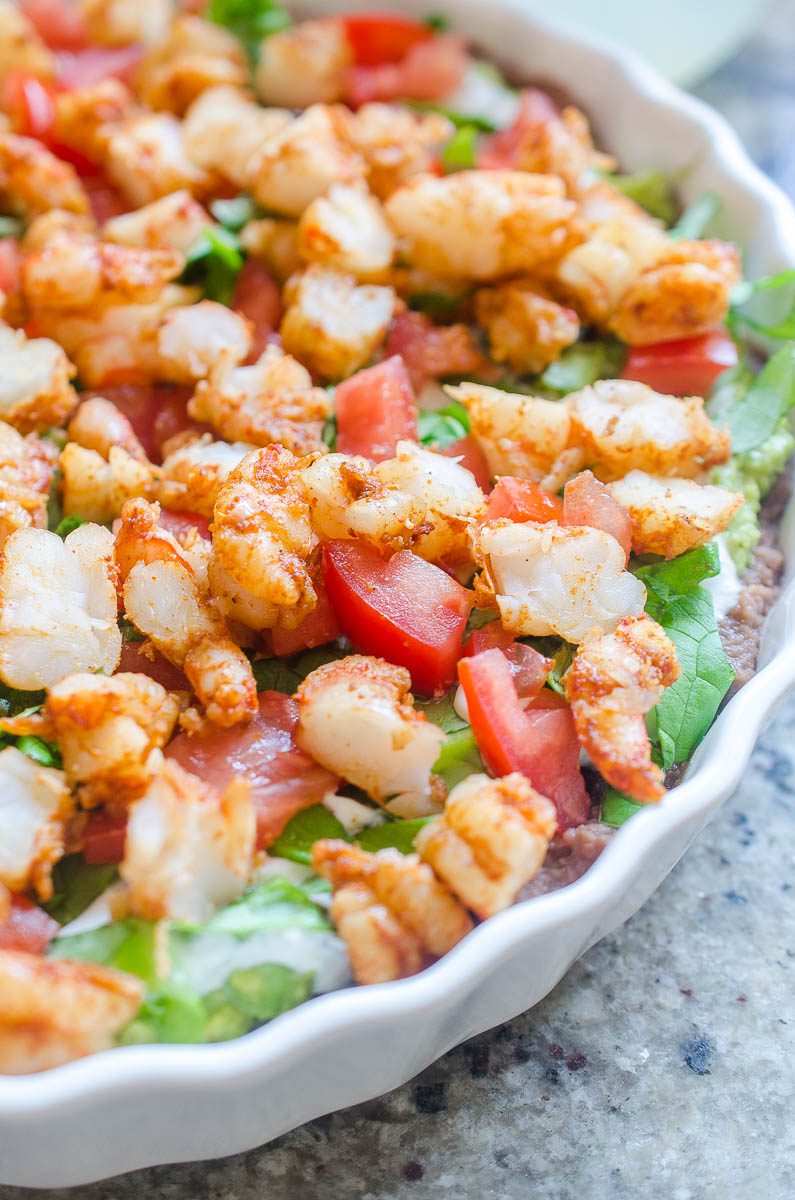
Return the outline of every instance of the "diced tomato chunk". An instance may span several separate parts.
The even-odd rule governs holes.
[[[374,366],[360,371],[339,384],[335,391],[334,401],[337,421],[337,445],[340,452],[350,454],[360,454],[379,462],[394,456],[398,441],[405,439],[418,441],[418,429],[416,399],[406,367],[400,356],[393,356]]]
[[[454,35],[445,35],[415,44],[400,62],[388,62],[374,66],[354,66],[345,74],[344,97],[354,108],[373,101],[392,101],[400,98],[427,101],[440,101],[452,94],[462,81],[469,62],[462,39]]]
[[[168,690],[179,691],[192,691],[191,686],[182,671],[170,662],[147,642],[129,642],[122,645],[118,671],[144,674],[155,680]]]
[[[102,47],[92,46],[72,52],[65,52],[57,56],[57,82],[63,88],[76,91],[91,87],[109,77],[114,77],[126,83],[131,81],[134,71],[145,53],[145,47],[137,43],[116,47]]]
[[[403,59],[412,47],[433,37],[433,31],[427,24],[397,13],[368,12],[343,15],[341,19],[357,65],[369,67],[398,62]]]
[[[490,471],[484,453],[477,439],[472,435],[468,435],[439,450],[442,455],[460,460],[461,465],[470,471],[483,492],[487,494],[491,492],[492,488]]]
[[[489,497],[486,516],[487,520],[506,518],[516,523],[558,521],[563,520],[563,504],[559,498],[532,481],[508,476],[499,476]]]
[[[201,537],[207,540],[211,538],[208,519],[203,515],[186,511],[164,508],[160,512],[159,524],[171,533],[178,539],[193,530]]]
[[[738,360],[737,346],[728,334],[720,329],[699,336],[631,348],[622,373],[622,378],[642,382],[662,394],[708,396],[717,377],[725,370],[736,365]]]
[[[590,471],[585,471],[567,483],[564,489],[563,508],[563,519],[565,524],[575,526],[589,526],[603,531],[614,537],[622,547],[628,560],[631,548],[632,534],[632,523],[629,513],[610,493],[603,483],[598,481]]]
[[[89,813],[83,837],[83,856],[89,864],[112,864],[121,862],[124,856],[127,826],[127,815],[112,815],[100,808]]]
[[[98,225],[102,225],[107,221],[128,211],[130,206],[121,194],[87,158],[68,147],[53,147],[53,152],[73,165],[80,176],[88,196],[93,216]]]
[[[531,130],[545,125],[558,115],[559,110],[549,95],[540,89],[530,88],[523,92],[519,110],[514,121],[510,126],[491,135],[482,142],[478,156],[478,167],[482,169],[510,169],[516,166],[519,152],[525,138]]]
[[[253,327],[251,349],[248,358],[248,362],[256,362],[269,344],[278,340],[277,332],[282,316],[281,290],[262,264],[251,257],[245,263],[237,279],[231,307],[249,320]]]
[[[473,632],[464,644],[463,657],[471,657],[491,649],[498,649],[505,655],[510,667],[517,695],[521,698],[534,697],[543,686],[553,662],[546,658],[532,647],[515,640],[513,635],[504,629],[500,621],[495,620]]]
[[[55,109],[52,87],[35,76],[21,71],[12,71],[6,76],[2,89],[2,107],[9,116],[14,131],[22,135],[42,140],[48,137],[52,130],[55,116]]]
[[[579,764],[580,747],[570,709],[563,699],[545,688],[525,710],[520,704],[510,667],[503,652],[493,648],[459,661],[458,672],[466,699],[470,720],[481,754],[492,773],[499,777],[514,771],[524,774],[535,788],[556,805],[559,832],[588,820],[590,806]]]
[[[475,345],[470,329],[462,324],[436,326],[426,314],[407,310],[395,316],[387,340],[385,350],[387,356],[401,355],[414,388],[418,393],[429,380],[458,375],[468,376],[479,371],[486,361]]]
[[[55,937],[60,928],[59,924],[41,908],[25,896],[20,894],[12,894],[10,908],[4,919],[0,921],[0,949],[38,954],[42,954],[51,940]]]
[[[20,7],[35,28],[41,38],[50,48],[58,50],[79,50],[87,44],[87,31],[78,4],[70,0],[21,0]]]
[[[177,434],[189,431],[199,433],[211,431],[211,427],[193,420],[187,413],[187,404],[192,394],[192,388],[178,386],[135,384],[120,384],[82,393],[83,398],[100,395],[112,401],[130,421],[136,434],[150,458],[157,461],[161,460],[164,443]]]
[[[317,604],[310,614],[293,630],[274,629],[271,636],[274,653],[279,656],[287,656],[325,645],[337,639],[342,633],[326,589],[319,585]]]
[[[499,619],[490,622],[480,628],[473,631],[464,643],[461,657],[471,657],[489,649],[496,649],[504,650],[515,644],[515,636],[504,628]]]
[[[15,238],[5,237],[0,240],[0,291],[8,293],[18,289],[20,282],[20,273],[22,258],[19,241]]]
[[[278,692],[266,691],[259,695],[259,713],[248,726],[213,730],[192,735],[181,733],[166,747],[165,754],[189,771],[222,790],[235,776],[249,780],[257,821],[257,845],[266,849],[280,834],[287,823],[298,811],[321,801],[337,784],[337,779],[298,748],[294,736],[298,718],[298,705],[293,699]]]
[[[440,569],[408,551],[401,551],[386,560],[371,546],[353,541],[338,540],[328,543],[324,550],[324,581],[342,631],[362,653],[378,656],[410,670],[413,688],[425,695],[441,694],[448,690],[455,678],[456,663],[462,652],[462,637],[473,602],[473,595]]]

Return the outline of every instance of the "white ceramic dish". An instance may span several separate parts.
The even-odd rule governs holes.
[[[727,707],[698,752],[686,781],[658,806],[645,811],[625,826],[587,875],[569,888],[512,908],[478,928],[446,958],[414,978],[386,985],[339,992],[315,999],[238,1041],[203,1047],[131,1047],[104,1053],[38,1076],[0,1079],[0,1182],[20,1186],[70,1186],[151,1164],[226,1155],[259,1145],[316,1116],[370,1098],[399,1085],[456,1044],[531,1007],[547,994],[582,953],[629,917],[644,903],[739,781],[760,731],[795,680],[795,583],[770,615],[763,646],[763,668]],[[795,265],[795,214],[786,198],[751,164],[729,127],[705,106],[677,91],[635,57],[605,43],[560,32],[513,0],[389,0],[418,16],[431,9],[448,14],[458,29],[520,78],[547,80],[568,92],[592,118],[603,146],[617,153],[626,168],[657,166],[677,172],[687,169],[681,188],[687,200],[710,188],[723,196],[725,233],[744,245],[750,278]],[[791,576],[795,570],[795,522],[786,519],[781,530]],[[308,12],[331,12],[342,5],[319,0],[301,7]]]

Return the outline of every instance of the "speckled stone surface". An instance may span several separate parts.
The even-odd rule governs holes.
[[[316,1121],[259,1151],[218,1162],[157,1168],[80,1189],[23,1194],[52,1200],[363,1200],[486,1200],[646,1200],[791,1200],[795,1195],[795,705],[792,701],[761,742],[741,788],[645,908],[619,932],[593,949],[544,1002],[530,1012],[450,1053],[408,1085],[376,1101]],[[738,58],[699,90],[730,117],[762,165],[795,194],[795,0],[775,4],[766,27]],[[0,1200],[22,1200],[20,1189],[0,1188]]]

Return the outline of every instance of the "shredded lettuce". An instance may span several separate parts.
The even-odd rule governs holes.
[[[312,863],[312,847],[316,841],[326,838],[348,840],[344,827],[330,811],[322,804],[316,804],[295,814],[289,821],[280,835],[270,847],[270,854],[308,865]]]
[[[540,377],[541,384],[553,392],[565,395],[583,388],[603,379],[614,378],[620,374],[626,355],[626,347],[618,341],[605,339],[591,342],[580,342],[565,349],[559,358],[546,369]]]
[[[412,854],[414,839],[431,818],[426,817],[407,820],[394,820],[362,830],[356,837],[357,844],[367,851],[374,852],[387,848],[393,848],[404,854]]]
[[[252,62],[257,62],[261,41],[271,34],[279,32],[289,27],[290,18],[283,6],[274,0],[210,0],[205,15],[209,20],[226,28],[238,38]]]
[[[733,403],[725,404],[721,415],[732,433],[732,447],[734,454],[741,455],[761,446],[777,429],[781,421],[795,405],[795,341],[785,345],[770,357],[749,386],[739,385]]]
[[[62,925],[67,925],[78,917],[109,887],[118,879],[118,872],[115,865],[86,863],[81,854],[71,854],[61,859],[55,866],[52,875],[54,894],[43,906],[48,913]]]
[[[464,123],[459,125],[452,137],[442,151],[441,156],[441,163],[446,174],[464,170],[474,169],[477,164],[477,145],[479,130],[476,125]]]
[[[235,235],[226,228],[220,226],[204,231],[191,248],[186,257],[186,264],[182,278],[184,283],[200,283],[206,298],[227,305],[231,303],[237,278],[244,264],[244,258]]]
[[[696,239],[703,237],[722,208],[722,201],[718,195],[709,191],[704,193],[689,205],[669,231],[669,235],[673,240]]]
[[[608,176],[609,181],[616,189],[639,205],[654,217],[669,225],[676,219],[677,207],[672,179],[665,172],[650,169],[636,172],[632,174],[617,174]]]
[[[643,807],[625,794],[614,788],[608,787],[601,805],[601,822],[613,827],[619,827]]]
[[[743,281],[736,285],[732,292],[730,313],[728,322],[729,328],[735,331],[740,327],[744,326],[766,337],[778,340],[795,340],[795,269],[789,269],[782,272],[754,281]],[[788,305],[787,313],[774,321],[766,323],[741,310],[747,303],[758,296],[770,293],[782,292]]]
[[[248,222],[256,217],[260,211],[254,200],[245,193],[233,198],[215,200],[210,205],[210,211],[213,216],[225,229],[234,234],[238,233]]]
[[[470,430],[470,423],[467,411],[459,402],[454,402],[438,410],[420,410],[419,415],[419,427],[420,441],[424,445],[442,449],[466,436]]]

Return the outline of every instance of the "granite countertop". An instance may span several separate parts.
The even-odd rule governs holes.
[[[390,1200],[394,1197],[543,1200],[792,1200],[795,1185],[795,699],[763,737],[742,786],[639,915],[584,957],[550,996],[531,1012],[458,1048],[405,1086],[380,1099],[313,1122],[260,1150],[219,1162],[157,1168],[87,1187],[50,1192],[0,1188],[0,1200],[141,1200],[261,1200]],[[731,119],[761,165],[795,196],[795,0],[778,0],[763,29],[739,56],[697,90]]]

